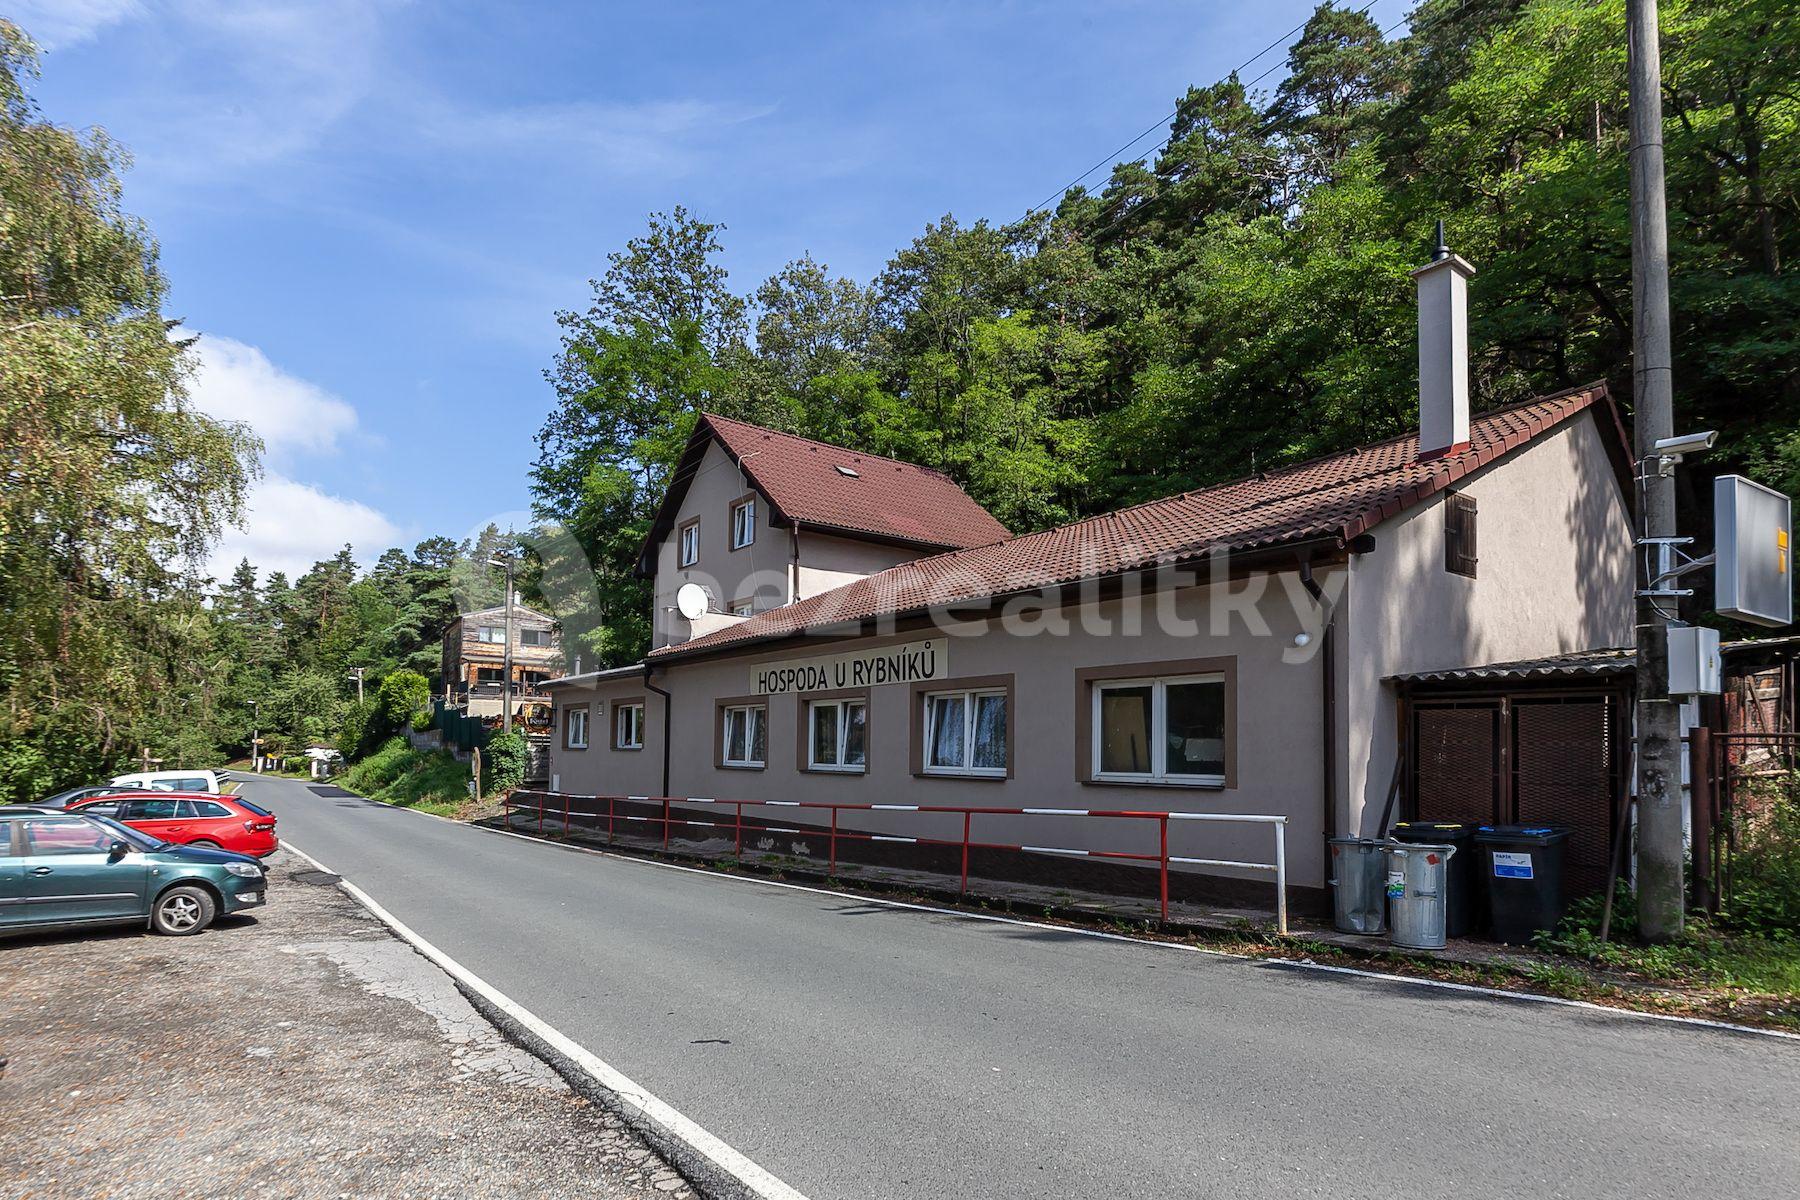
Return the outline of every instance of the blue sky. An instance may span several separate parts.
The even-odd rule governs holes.
[[[587,282],[651,211],[682,204],[726,226],[727,264],[743,292],[803,252],[863,280],[936,217],[1013,219],[1167,112],[1186,85],[1213,81],[1306,17],[1310,0],[1072,3],[543,3],[130,0],[15,0],[4,8],[46,47],[37,98],[51,120],[105,129],[134,153],[125,202],[158,236],[173,289],[169,311],[204,336],[198,402],[258,427],[270,449],[247,528],[230,534],[217,559],[296,570],[351,540],[363,560],[437,532],[461,537],[490,519],[523,523],[533,439],[552,398],[541,376],[557,348],[556,309],[586,307]],[[1385,26],[1404,14],[1402,0],[1378,0],[1372,15]]]

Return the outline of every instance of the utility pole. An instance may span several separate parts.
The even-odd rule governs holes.
[[[1630,127],[1630,194],[1633,228],[1633,390],[1637,460],[1638,588],[1636,632],[1637,876],[1641,937],[1650,942],[1668,941],[1681,933],[1684,920],[1684,826],[1682,810],[1680,704],[1668,695],[1668,614],[1652,591],[1660,559],[1642,540],[1676,536],[1674,480],[1661,471],[1656,443],[1673,435],[1672,379],[1658,8],[1656,0],[1627,0]]]
[[[504,568],[506,595],[505,601],[503,669],[503,734],[512,733],[513,717],[513,616],[515,559],[509,556],[503,560],[489,558],[489,565]]]
[[[348,677],[355,680],[357,686],[358,704],[362,703],[364,699],[364,676],[366,668],[359,666],[351,668]]]
[[[261,740],[259,730],[260,721],[259,716],[260,700],[253,700],[253,728],[251,744],[253,772],[259,774],[262,770]]]

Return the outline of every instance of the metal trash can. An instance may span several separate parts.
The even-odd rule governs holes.
[[[1379,840],[1358,838],[1333,838],[1329,840],[1333,870],[1334,928],[1340,932],[1357,934],[1378,935],[1386,932],[1385,854],[1387,843]]]
[[[1392,929],[1390,940],[1393,945],[1413,949],[1437,949],[1446,946],[1447,904],[1447,867],[1457,848],[1450,845],[1389,843],[1386,847],[1387,870],[1386,887]]]
[[[1474,853],[1472,842],[1478,827],[1472,824],[1431,821],[1402,821],[1394,824],[1391,837],[1401,843],[1453,846],[1456,851],[1447,870],[1446,919],[1446,935],[1451,938],[1467,937],[1481,926],[1486,910],[1486,893],[1483,879],[1478,870],[1480,855]]]
[[[1566,848],[1571,831],[1567,826],[1543,825],[1533,826],[1505,825],[1481,827],[1474,840],[1482,856],[1493,937],[1500,942],[1528,945],[1536,932],[1555,929],[1565,910],[1564,879]]]

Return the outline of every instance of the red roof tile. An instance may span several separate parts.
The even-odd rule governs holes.
[[[925,467],[851,450],[711,414],[703,414],[685,451],[646,545],[642,569],[654,570],[654,550],[667,535],[675,513],[710,439],[715,437],[740,464],[754,487],[766,497],[779,524],[799,522],[806,528],[931,550],[961,549],[995,542],[1011,536],[1004,526],[943,473]]]
[[[651,652],[652,659],[689,655],[845,627],[865,620],[1182,562],[1223,551],[1240,552],[1325,539],[1347,542],[1599,402],[1606,406],[1600,422],[1622,464],[1630,454],[1604,384],[1596,384],[1474,417],[1467,449],[1420,462],[1415,434],[1003,541],[914,560],[684,643]]]

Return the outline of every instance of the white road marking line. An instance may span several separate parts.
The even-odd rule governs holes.
[[[1198,946],[1152,940],[1082,928],[851,893],[680,864],[550,840],[520,832],[472,824],[423,812],[419,814],[457,826],[541,845],[720,880],[730,880],[927,913],[1064,933],[1099,940],[1122,942],[1142,947],[1190,952],[1252,963],[1263,963],[1285,967],[1582,1010],[1800,1042],[1799,1033],[1676,1014],[1655,1013],[1521,991],[1515,991],[1293,959],[1266,958]]]
[[[455,979],[464,983],[578,1066],[623,1103],[659,1125],[762,1200],[808,1200],[799,1192],[503,993],[407,926],[356,885],[289,841],[283,846],[325,873],[339,876],[339,886],[391,929]]]

